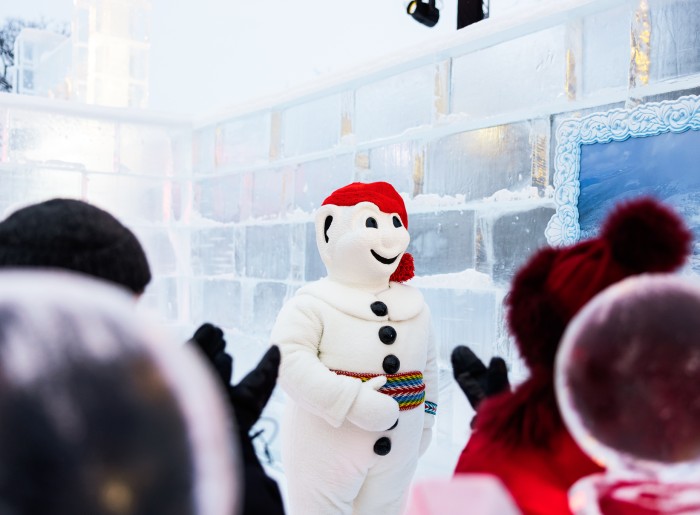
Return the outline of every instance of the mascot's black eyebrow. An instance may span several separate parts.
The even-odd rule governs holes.
[[[329,243],[329,239],[327,233],[327,232],[331,225],[333,219],[334,218],[330,215],[326,217],[324,224],[324,233],[325,241]]]

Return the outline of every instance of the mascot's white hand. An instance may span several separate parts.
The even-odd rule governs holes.
[[[386,383],[386,376],[378,376],[367,381],[362,384],[359,392],[348,412],[347,418],[350,422],[367,431],[384,431],[389,429],[398,420],[399,412],[399,405],[393,398],[387,395],[376,391]]]
[[[432,438],[432,428],[426,426],[423,430],[419,446],[419,456],[422,456],[430,445]]]

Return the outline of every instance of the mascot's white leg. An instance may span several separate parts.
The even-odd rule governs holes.
[[[422,406],[413,410],[401,413],[398,426],[393,430],[376,434],[380,436],[387,436],[392,442],[391,451],[385,456],[381,457],[369,471],[353,505],[353,515],[399,515],[403,512],[410,486],[417,464],[418,452],[424,417]]]
[[[282,427],[282,460],[288,488],[288,515],[349,515],[353,513],[353,504],[371,467],[382,458],[373,452],[374,442],[383,434],[366,432],[347,422],[335,429],[322,419],[299,407],[294,402],[288,402]]]

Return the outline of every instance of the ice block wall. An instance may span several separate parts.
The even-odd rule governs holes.
[[[314,244],[313,212],[331,191],[352,181],[388,181],[404,194],[408,204],[411,247],[418,276],[412,283],[421,287],[432,309],[445,388],[441,400],[439,426],[441,439],[460,439],[466,434],[467,406],[460,393],[451,388],[449,356],[454,346],[466,343],[485,359],[495,353],[507,357],[516,378],[525,374],[504,328],[503,299],[514,272],[532,252],[546,244],[544,229],[555,208],[552,197],[553,128],[560,119],[663,98],[674,98],[700,87],[700,10],[693,0],[598,0],[527,3],[526,9],[492,17],[431,46],[378,62],[352,76],[197,122],[193,148],[192,209],[200,218],[192,227],[192,316],[212,318],[265,340],[280,305],[302,285],[326,274]]]
[[[97,107],[12,94],[0,94],[0,217],[23,206],[56,197],[83,199],[109,211],[135,232],[146,251],[154,277],[140,302],[142,309],[153,311],[170,325],[177,326],[189,319],[189,311],[184,308],[190,274],[188,256],[182,249],[189,250],[189,226],[184,223],[189,203],[187,181],[191,174],[192,124],[190,120],[148,114],[141,111]]]

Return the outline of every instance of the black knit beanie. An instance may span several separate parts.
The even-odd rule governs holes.
[[[0,267],[62,268],[75,271],[112,282],[127,288],[137,294],[141,294],[151,279],[150,268],[143,249],[134,234],[109,213],[85,202],[72,199],[53,199],[20,209],[0,223]]]

